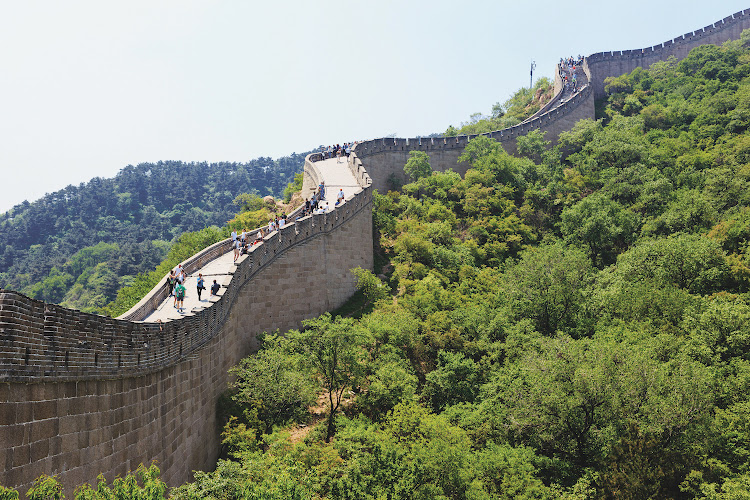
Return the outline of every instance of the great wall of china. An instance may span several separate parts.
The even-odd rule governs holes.
[[[57,474],[70,494],[72,486],[94,481],[100,472],[109,480],[157,459],[164,480],[171,486],[190,480],[193,470],[209,470],[214,466],[219,450],[219,431],[216,419],[216,401],[228,382],[228,369],[253,350],[259,332],[297,328],[301,321],[342,305],[354,291],[351,267],[372,268],[372,189],[385,190],[390,176],[401,176],[410,150],[426,151],[434,170],[464,173],[468,167],[457,160],[472,135],[448,138],[380,139],[359,143],[347,164],[362,190],[332,213],[305,217],[273,234],[241,261],[216,304],[182,319],[160,323],[138,322],[167,292],[158,286],[122,320],[92,315],[33,300],[18,293],[0,289],[0,465],[0,484],[26,491],[37,476]],[[583,65],[589,84],[567,99],[555,103],[520,125],[485,134],[501,143],[508,152],[515,152],[516,139],[535,129],[547,132],[546,138],[553,141],[581,119],[594,118],[594,101],[604,96],[604,80],[674,56],[681,60],[696,46],[739,39],[742,30],[750,28],[750,10],[741,11],[707,27],[647,49],[598,53],[586,57]],[[204,250],[185,263],[188,272],[229,249],[231,242],[223,241]],[[318,155],[310,155],[304,164],[304,190],[314,187],[322,177],[315,165]],[[322,281],[337,284],[327,289],[315,288]]]

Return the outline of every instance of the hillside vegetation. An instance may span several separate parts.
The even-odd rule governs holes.
[[[518,140],[519,157],[508,156],[496,142],[480,137],[470,142],[462,158],[472,164],[464,178],[451,172],[421,176],[398,191],[375,195],[374,223],[377,231],[378,275],[356,269],[360,292],[348,315],[328,314],[305,323],[303,330],[265,336],[261,350],[235,368],[236,382],[222,403],[224,455],[213,472],[198,472],[194,482],[169,491],[173,498],[356,499],[441,499],[746,498],[750,487],[750,310],[748,248],[750,237],[750,35],[741,41],[697,48],[682,62],[669,61],[608,81],[602,120],[581,122],[549,150],[539,132]],[[157,498],[165,489],[152,468],[138,471],[141,484]],[[106,498],[106,483],[99,497],[89,488],[81,498]],[[325,407],[324,419],[308,413]],[[301,434],[295,424],[307,423]]]
[[[153,270],[166,256],[173,243],[185,232],[202,230],[208,226],[224,226],[236,211],[235,198],[244,192],[280,196],[287,185],[301,169],[306,154],[294,154],[276,160],[261,158],[245,163],[220,163],[216,164],[172,162],[147,163],[126,167],[111,179],[96,178],[77,187],[72,185],[32,203],[25,202],[0,215],[0,287],[15,290],[34,298],[89,312],[95,312],[114,299],[119,288],[133,283],[135,275]]]

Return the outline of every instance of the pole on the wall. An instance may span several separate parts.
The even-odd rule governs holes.
[[[535,60],[534,62],[532,59],[530,69],[530,89],[532,88],[533,80],[533,71],[535,70],[536,66]]]

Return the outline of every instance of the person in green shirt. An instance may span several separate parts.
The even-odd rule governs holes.
[[[183,302],[186,290],[184,285],[179,281],[175,289],[175,306],[181,311],[183,307]]]

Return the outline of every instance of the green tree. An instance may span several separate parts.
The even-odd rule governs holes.
[[[618,273],[629,281],[649,280],[657,286],[672,285],[694,294],[706,294],[725,289],[729,283],[730,271],[723,251],[717,241],[699,235],[681,234],[674,234],[665,238],[643,239],[617,259]]]
[[[15,490],[4,487],[0,484],[0,500],[19,500],[19,493]]]
[[[367,353],[363,346],[367,338],[365,334],[351,318],[342,318],[332,319],[331,315],[327,313],[317,318],[304,321],[302,331],[290,332],[288,336],[294,349],[301,354],[321,380],[328,400],[328,415],[326,437],[326,443],[333,437],[335,430],[335,419],[345,392],[357,385],[363,373],[364,361]]]
[[[421,178],[430,176],[432,173],[432,168],[429,162],[429,156],[424,151],[409,151],[409,158],[404,167],[404,171],[408,177],[415,181]]]
[[[57,481],[56,477],[52,477],[45,475],[43,475],[36,479],[35,479],[33,484],[26,494],[26,497],[30,500],[59,500],[64,499],[63,489],[62,484]]]
[[[572,207],[564,210],[561,216],[561,228],[567,242],[571,244],[581,244],[587,247],[589,256],[598,268],[613,263],[618,253],[624,251],[635,238],[638,225],[638,218],[634,213],[626,209],[621,205],[602,194],[596,193],[585,198]]]
[[[540,160],[547,150],[551,142],[543,140],[546,132],[541,132],[537,129],[535,129],[523,136],[517,138],[517,153],[532,159]]]
[[[289,203],[291,199],[293,194],[302,190],[303,183],[304,179],[304,174],[301,172],[295,174],[293,182],[291,182],[284,188],[283,197],[285,203]]]
[[[96,490],[86,483],[77,489],[75,496],[76,500],[101,500],[122,499],[145,500],[162,500],[166,498],[167,486],[160,478],[160,472],[157,466],[152,463],[148,468],[141,464],[135,472],[130,472],[123,478],[117,477],[109,487],[103,475],[99,475]]]
[[[503,290],[508,300],[508,305],[518,318],[529,318],[533,320],[537,330],[545,335],[551,336],[561,329],[586,328],[582,314],[586,297],[593,280],[594,270],[586,254],[574,246],[566,246],[559,242],[552,245],[544,245],[524,251],[518,263],[509,267],[504,274]]]
[[[388,289],[377,276],[374,275],[371,271],[358,267],[350,270],[351,273],[355,275],[356,283],[356,288],[365,296],[365,301],[362,306],[362,313],[367,305],[374,304],[379,300],[384,299],[388,296]]]
[[[317,385],[308,371],[304,369],[304,364],[298,353],[293,352],[293,348],[287,340],[274,335],[265,336],[262,348],[255,354],[242,359],[238,365],[229,371],[235,378],[232,387],[237,391],[233,396],[233,400],[258,411],[258,416],[265,425],[265,432],[270,432],[274,425],[301,419],[306,413],[308,406],[315,402]]]
[[[473,402],[479,391],[480,379],[480,373],[479,366],[471,359],[466,357],[461,353],[454,353],[440,350],[438,354],[438,367],[426,375],[425,388],[423,392],[424,397],[437,412],[450,405],[462,402]]]
[[[408,402],[414,399],[417,392],[418,379],[408,365],[404,361],[391,360],[379,365],[374,373],[368,377],[368,387],[357,399],[364,412],[376,420],[384,418],[395,406],[404,401]]]

